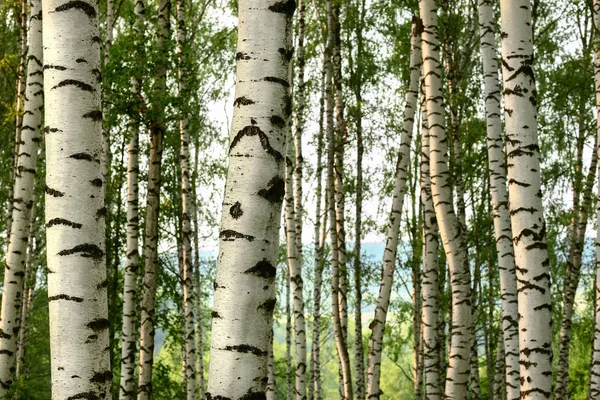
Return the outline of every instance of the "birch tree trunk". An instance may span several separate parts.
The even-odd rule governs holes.
[[[597,229],[596,244],[596,255],[595,304],[595,325],[590,372],[590,382],[588,395],[588,399],[594,399],[600,396],[600,229]],[[600,112],[600,38],[599,34],[600,24],[600,0],[593,0],[593,7],[594,38],[593,42],[594,46],[594,78],[596,97],[596,109]],[[598,146],[595,150],[600,158],[600,113],[597,120],[597,141]],[[600,202],[597,206],[597,226],[600,226]],[[600,170],[597,174],[598,181],[600,184]],[[600,197],[600,185],[597,193]]]
[[[440,343],[438,339],[439,311],[438,300],[438,256],[439,242],[437,221],[431,192],[430,173],[430,153],[429,149],[430,137],[427,119],[427,109],[424,94],[421,100],[422,128],[421,133],[421,169],[420,176],[421,198],[423,213],[423,261],[421,321],[422,327],[423,366],[424,378],[425,398],[429,400],[440,400],[442,396],[440,361],[439,353]]]
[[[390,299],[396,261],[396,255],[399,237],[399,231],[404,200],[406,192],[407,170],[410,164],[410,149],[412,138],[415,112],[418,100],[420,69],[422,60],[421,51],[420,35],[422,27],[420,20],[414,17],[412,27],[410,66],[410,77],[409,86],[406,97],[401,141],[396,168],[392,206],[388,219],[388,223],[386,244],[382,262],[382,277],[377,304],[373,320],[369,326],[372,331],[369,348],[367,379],[367,399],[379,399],[383,393],[380,387],[381,363],[383,344],[383,336]]]
[[[291,299],[291,284],[290,269],[289,266],[285,272],[285,285],[286,291],[285,304],[286,326],[286,337],[285,335],[286,343],[286,400],[293,400],[294,396],[292,369],[292,358],[291,354],[292,350],[292,322]]]
[[[518,335],[518,327],[517,286],[508,201],[508,194],[506,186],[506,168],[504,158],[504,142],[502,134],[501,109],[500,102],[501,88],[498,76],[498,61],[495,44],[496,39],[493,3],[488,0],[481,0],[478,7],[480,31],[480,45],[483,63],[485,111],[486,115],[489,183],[493,210],[493,217],[500,278],[500,285],[502,308],[502,327],[504,345],[506,361],[505,380],[508,399],[514,400],[520,398]]]
[[[47,256],[51,359],[52,397],[56,399],[97,398],[110,399],[112,375],[109,356],[109,327],[106,284],[104,184],[99,166],[102,149],[102,119],[100,95],[100,46],[97,3],[49,0],[43,2],[44,86],[46,137],[46,213]]]
[[[25,362],[25,352],[26,348],[28,327],[27,323],[27,319],[32,303],[33,296],[36,284],[37,264],[37,257],[32,256],[36,250],[40,250],[34,247],[37,225],[35,200],[30,212],[29,239],[28,239],[26,260],[25,265],[25,276],[23,293],[21,305],[21,326],[18,335],[15,374],[17,380],[21,375]],[[37,247],[37,242],[35,245]]]
[[[280,2],[239,0],[239,18],[236,90],[229,151],[230,158],[221,224],[219,262],[215,286],[210,365],[207,398],[233,398],[266,396],[267,368],[275,303],[275,280],[281,210],[285,190],[284,173],[284,154],[288,124],[291,113],[291,98],[289,92],[289,64],[292,54],[291,23],[296,3],[292,0],[285,0]]]
[[[137,284],[140,261],[139,254],[139,127],[135,121],[130,121],[130,133],[131,137],[128,147],[127,184],[127,231],[125,273],[123,289],[123,313],[121,355],[121,373],[119,391],[119,400],[132,400],[134,391],[137,348],[136,324],[137,308]],[[136,19],[134,27],[136,39],[134,44],[136,48],[143,42],[145,15],[145,0],[137,0],[134,9]],[[132,96],[137,99],[140,95],[139,82],[135,73],[132,73]],[[136,49],[136,61],[140,63],[139,56]]]
[[[29,26],[29,34],[30,50],[28,59],[24,110],[20,127],[20,144],[16,160],[13,192],[10,198],[12,205],[12,220],[6,260],[0,319],[0,397],[5,396],[13,381],[15,370],[15,359],[21,321],[21,310],[26,258],[32,214],[32,210],[35,206],[34,197],[35,186],[34,184],[39,144],[41,140],[41,116],[43,105],[42,30],[41,1],[33,0],[31,4],[31,16]]]
[[[160,198],[163,143],[166,126],[163,104],[155,104],[155,110],[156,118],[151,122],[150,137],[151,141],[150,146],[148,178],[148,188],[145,223],[144,258],[145,265],[142,289],[140,339],[140,349],[138,379],[138,400],[150,400],[152,396],[152,377],[155,329],[154,324],[158,260],[158,231]],[[157,62],[154,89],[157,99],[163,99],[166,94],[166,78],[167,68],[166,51],[170,33],[170,16],[171,4],[170,0],[160,0],[158,5],[159,9],[158,22],[158,49],[160,56]]]
[[[542,205],[536,113],[536,93],[533,67],[533,52],[530,1],[522,0],[501,0],[502,62],[503,66],[504,96],[507,143],[509,210],[511,221],[517,279],[518,298],[521,399],[526,400],[549,398],[552,393],[552,322],[549,266],[545,224]]]
[[[26,89],[25,66],[30,63],[27,54],[27,35],[29,31],[26,24],[27,14],[27,0],[19,0],[21,8],[17,18],[19,26],[19,65],[17,74],[16,91],[16,125],[14,140],[12,144],[11,164],[9,170],[9,182],[14,182],[17,174],[19,148],[21,139],[24,114],[23,107],[24,94]],[[8,198],[6,236],[9,244],[12,229],[14,200],[14,186],[11,184],[8,191]],[[41,62],[41,50],[37,59]],[[41,19],[39,23],[41,26]]]
[[[314,237],[314,264],[315,274],[313,286],[313,332],[311,354],[311,370],[313,394],[311,400],[321,400],[320,357],[321,325],[320,321],[321,315],[321,294],[322,278],[324,266],[323,257],[323,251],[326,239],[327,228],[327,214],[328,206],[326,193],[325,198],[325,203],[323,216],[321,206],[323,189],[322,184],[323,166],[322,159],[324,143],[323,144],[325,95],[325,69],[323,64],[321,76],[321,91],[319,113],[319,128],[317,140],[317,150],[316,173],[317,184],[315,194],[316,199],[315,212]]]
[[[306,84],[304,76],[305,62],[305,52],[304,47],[305,33],[305,7],[304,0],[298,0],[297,5],[298,20],[297,24],[297,54],[296,52],[298,72],[296,76],[297,82],[296,124],[295,140],[293,144],[295,147],[295,160],[294,177],[295,191],[294,195],[295,199],[295,231],[297,250],[296,252],[299,265],[302,267],[302,261],[303,257],[302,252],[303,208],[303,190],[302,186],[303,174],[303,164],[302,139],[304,129],[305,97]]]
[[[333,56],[335,36],[335,24],[332,0],[327,0],[326,4],[327,12],[327,30],[328,34],[325,58],[326,82],[326,121],[328,146],[327,185],[328,210],[330,225],[331,256],[332,278],[332,308],[335,343],[340,363],[340,369],[342,384],[342,396],[344,400],[351,400],[353,396],[351,370],[347,344],[344,332],[343,317],[342,313],[343,307],[342,303],[343,295],[340,291],[340,283],[341,265],[343,256],[340,250],[340,244],[337,221],[339,220],[339,214],[336,206],[341,194],[335,190],[336,178],[335,170],[338,166],[336,162],[336,139],[334,119],[334,93],[333,89],[334,77],[334,67]]]
[[[192,257],[192,216],[193,210],[192,201],[193,195],[191,183],[190,158],[188,123],[185,110],[180,110],[181,115],[179,123],[180,141],[181,194],[182,204],[182,239],[183,273],[183,303],[185,327],[185,341],[186,363],[185,367],[186,395],[187,400],[196,400],[196,353],[194,308],[195,304],[194,293],[194,271]],[[177,0],[176,4],[177,12],[177,26],[178,76],[179,93],[181,104],[184,104],[186,92],[185,61],[186,34],[185,11],[185,0]]]
[[[266,400],[277,400],[277,390],[275,376],[274,356],[273,349],[273,333],[271,339],[271,346],[269,350],[268,369],[268,377],[266,393]]]
[[[290,131],[287,147],[286,168],[285,172],[286,176],[286,202],[285,213],[286,223],[287,257],[291,287],[291,293],[293,293],[293,314],[295,369],[294,398],[298,400],[306,400],[306,326],[304,316],[303,283],[301,262],[298,250],[299,248],[295,229],[299,225],[296,223],[295,204],[294,193],[294,171],[293,160],[295,152],[293,139]]]
[[[571,337],[571,326],[575,302],[575,297],[579,283],[585,238],[585,234],[592,198],[592,192],[596,176],[598,156],[597,152],[593,152],[588,173],[583,190],[583,201],[577,214],[577,220],[573,222],[572,234],[574,239],[571,243],[569,251],[565,281],[562,317],[560,335],[559,361],[558,363],[556,383],[554,394],[554,399],[568,399],[569,356]],[[595,139],[594,149],[598,149],[598,138]]]
[[[511,389],[506,383],[506,363],[505,346],[504,348],[506,342],[503,338],[504,332],[500,329],[498,340],[496,356],[496,365],[494,379],[493,383],[494,399],[503,400],[507,400],[507,391]]]
[[[452,320],[451,343],[449,351],[449,363],[446,381],[445,395],[449,399],[466,399],[469,373],[469,366],[472,331],[472,318],[470,286],[470,273],[466,261],[466,248],[460,222],[453,210],[452,195],[449,185],[449,174],[447,162],[447,142],[443,103],[440,58],[436,6],[434,0],[420,0],[419,6],[424,25],[423,38],[423,74],[425,78],[425,86],[430,140],[430,171],[433,202],[443,244],[449,266],[452,285]]]

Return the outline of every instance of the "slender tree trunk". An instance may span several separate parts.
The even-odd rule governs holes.
[[[292,322],[291,299],[291,282],[289,268],[285,272],[286,297],[285,298],[286,327],[286,400],[293,400],[293,389],[292,364],[292,358],[291,354],[292,350]]]
[[[220,254],[215,286],[210,366],[207,398],[227,397],[236,398],[266,395],[267,371],[275,296],[275,276],[282,202],[284,195],[284,152],[291,109],[288,78],[292,46],[290,34],[295,2],[291,0],[281,2],[240,0],[238,41],[236,97],[231,131],[230,158],[223,208],[220,237]]]
[[[97,3],[66,3],[54,0],[43,1],[44,87],[46,138],[46,223],[48,284],[52,379],[52,397],[57,399],[94,398],[110,399],[112,375],[109,356],[109,328],[106,279],[104,196],[102,173],[98,166],[102,149],[102,125],[100,93],[100,48]]]
[[[368,381],[367,394],[367,399],[378,399],[383,393],[380,387],[381,364],[383,341],[383,337],[390,298],[396,261],[396,255],[399,237],[399,232],[407,179],[407,169],[410,164],[410,147],[412,139],[415,112],[417,104],[421,59],[421,50],[420,35],[422,27],[420,20],[415,17],[413,20],[412,35],[411,39],[410,78],[405,107],[401,141],[396,168],[392,208],[389,215],[386,244],[382,262],[382,277],[377,304],[373,320],[370,325],[372,332],[370,340],[367,377]]]
[[[297,30],[297,48],[296,52],[298,72],[296,76],[297,82],[297,90],[296,119],[295,127],[296,127],[294,146],[295,146],[295,167],[294,172],[295,196],[295,232],[297,248],[297,258],[301,268],[303,256],[302,251],[303,209],[303,190],[302,186],[303,174],[303,162],[302,139],[304,128],[305,108],[306,104],[305,95],[306,85],[304,76],[305,62],[304,38],[305,34],[305,7],[304,0],[298,0],[297,5],[298,21]]]
[[[423,355],[421,313],[422,306],[421,287],[421,272],[420,263],[413,263],[412,279],[413,289],[412,293],[413,313],[413,380],[414,400],[422,400],[423,396],[422,390],[423,386]]]
[[[429,145],[430,141],[425,96],[422,96],[421,105],[422,122],[421,139],[422,143],[421,150],[421,169],[420,176],[421,198],[423,213],[423,260],[421,320],[422,328],[423,366],[424,378],[425,398],[431,400],[440,400],[442,396],[440,361],[440,343],[438,339],[439,311],[438,280],[438,254],[439,244],[437,220],[435,214],[431,190],[429,160],[430,156]]]
[[[342,379],[343,400],[352,400],[353,395],[350,363],[346,338],[344,334],[343,316],[341,312],[343,309],[340,279],[342,264],[345,259],[340,250],[340,241],[338,237],[339,228],[337,222],[340,218],[336,205],[342,205],[338,202],[342,194],[334,189],[336,182],[335,170],[338,166],[336,156],[336,140],[334,120],[334,94],[333,89],[334,67],[333,56],[335,36],[335,23],[333,12],[332,0],[327,0],[326,4],[327,10],[327,18],[328,36],[325,60],[326,78],[326,112],[328,147],[327,187],[328,209],[330,224],[332,279],[332,308],[335,342],[340,364],[340,371]],[[338,184],[338,189],[342,189]]]
[[[590,382],[588,395],[588,399],[594,399],[600,396],[600,229],[597,229],[596,246],[596,257],[595,302],[594,306],[595,314],[595,325],[590,372]],[[600,113],[600,38],[599,34],[600,24],[600,0],[594,0],[593,4],[594,42],[594,79],[596,95],[596,108]],[[598,114],[597,121],[597,147],[595,150],[600,158],[600,114]],[[600,226],[600,203],[597,204],[597,226]],[[600,170],[597,174],[598,181],[600,184]],[[600,185],[597,193],[600,195]]]
[[[343,93],[341,44],[340,5],[333,1],[331,13],[332,20],[331,27],[332,52],[333,80],[335,99],[335,164],[334,175],[335,181],[334,185],[335,195],[336,226],[338,243],[339,275],[339,284],[337,293],[339,298],[339,310],[343,339],[348,353],[348,307],[347,302],[348,282],[345,219],[345,191],[344,187],[345,175],[344,167],[345,141],[347,133],[344,113],[345,103]],[[351,379],[351,370],[349,368],[347,378]]]
[[[196,371],[197,379],[197,390],[198,388],[197,398],[203,399],[205,391],[204,370],[204,357],[203,353],[204,349],[203,331],[202,302],[203,294],[201,284],[201,262],[199,246],[199,223],[198,219],[199,209],[197,199],[197,176],[199,169],[199,163],[200,147],[198,135],[196,137],[194,145],[195,151],[194,173],[192,173],[192,191],[194,234],[194,243],[196,291],[195,299],[196,301],[196,325],[197,345],[196,343],[197,365]]]
[[[32,303],[32,299],[36,284],[37,264],[37,257],[33,257],[34,251],[39,249],[33,247],[37,230],[36,208],[34,199],[34,203],[31,209],[30,223],[29,228],[29,237],[27,247],[27,252],[25,266],[25,276],[23,294],[23,300],[21,306],[21,326],[18,335],[15,375],[17,379],[21,376],[23,368],[25,364],[25,354],[28,328],[27,319]],[[37,248],[37,243],[34,244]]]
[[[150,131],[151,141],[150,146],[148,178],[148,189],[145,225],[144,256],[145,268],[142,289],[140,338],[140,348],[138,386],[138,400],[150,400],[152,396],[152,378],[155,326],[154,328],[155,303],[158,267],[158,230],[159,216],[163,143],[166,128],[163,104],[155,104],[156,117],[151,123]],[[166,94],[166,53],[170,30],[170,16],[171,4],[170,0],[159,0],[159,10],[158,49],[161,54],[157,63],[155,85],[154,89],[157,99],[163,99]]]
[[[578,212],[573,213],[577,216],[577,220],[572,222],[572,234],[573,239],[570,246],[565,277],[562,318],[560,334],[560,341],[559,358],[554,398],[558,400],[566,400],[568,397],[569,354],[571,338],[571,324],[573,316],[575,297],[579,283],[585,238],[585,234],[592,198],[592,192],[595,180],[598,161],[598,154],[594,151],[583,190],[583,201],[580,206]],[[598,146],[597,137],[594,146],[595,150]]]
[[[436,6],[434,0],[422,0],[419,4],[424,26],[423,37],[423,62],[430,140],[430,171],[433,202],[443,244],[450,270],[452,285],[452,320],[451,343],[449,351],[449,363],[446,381],[445,395],[449,399],[465,399],[467,394],[472,327],[472,318],[469,269],[465,262],[466,248],[463,237],[461,224],[452,207],[452,194],[448,184],[447,145],[443,104],[439,45]]]
[[[269,350],[268,369],[268,377],[266,393],[266,400],[277,400],[277,391],[275,373],[274,359],[273,342],[273,333],[271,333],[271,346]]]
[[[17,74],[16,91],[16,106],[15,108],[16,118],[14,142],[11,149],[11,162],[9,170],[9,182],[14,182],[15,178],[18,174],[17,170],[18,166],[19,150],[21,139],[24,114],[23,105],[24,96],[26,88],[25,68],[27,62],[27,68],[31,62],[27,54],[27,35],[31,28],[27,29],[26,19],[27,19],[27,0],[20,0],[20,13],[18,14],[17,21],[19,25],[19,65]],[[6,237],[9,243],[12,229],[14,200],[14,187],[11,183],[8,192],[7,223]],[[40,64],[42,59],[40,50],[37,58]],[[41,25],[41,19],[38,18],[38,25]],[[35,91],[43,90],[43,86]],[[30,37],[30,46],[33,44]],[[43,67],[39,64],[39,68]]]
[[[505,115],[507,139],[509,210],[511,220],[518,288],[518,307],[519,323],[521,400],[549,398],[552,392],[552,322],[549,266],[545,224],[542,205],[536,113],[536,90],[532,66],[533,54],[530,2],[525,0],[512,1],[501,0],[502,59],[503,69]]]
[[[293,139],[290,132],[287,146],[286,169],[286,206],[285,208],[288,270],[291,287],[288,287],[293,295],[293,314],[295,369],[294,398],[298,400],[306,399],[306,326],[304,316],[303,283],[302,276],[302,269],[298,251],[299,248],[295,230],[298,225],[296,223],[294,190],[294,171],[293,160],[295,151]]]
[[[500,96],[501,98],[501,87],[498,77],[498,59],[496,49],[496,39],[493,3],[488,0],[481,0],[478,7],[480,31],[480,44],[483,62],[485,111],[486,115],[489,181],[493,211],[494,228],[496,241],[496,249],[498,256],[498,267],[500,274],[500,285],[502,308],[502,326],[506,364],[505,380],[508,399],[515,400],[520,398],[518,335],[518,325],[517,286],[514,253],[513,249],[506,182],[506,168],[504,158],[504,142],[502,134]]]
[[[21,122],[19,117],[20,145],[16,159],[13,193],[10,198],[12,214],[10,228],[10,236],[7,250],[0,320],[0,398],[6,394],[12,383],[15,371],[15,359],[21,320],[21,307],[23,296],[26,257],[32,214],[31,210],[35,207],[35,187],[34,183],[38,154],[39,144],[41,140],[41,117],[43,102],[42,35],[41,1],[33,0],[31,6],[31,16],[29,26],[30,53],[28,59],[24,110]]]
[[[471,292],[472,298],[473,326],[472,324],[472,339],[470,355],[470,399],[475,400],[481,400],[481,391],[479,371],[479,358],[477,332],[477,315],[479,311],[480,303],[478,300],[478,290],[480,286],[480,276],[481,262],[479,256],[479,249],[476,241],[476,251],[473,284]],[[477,237],[477,231],[475,227],[474,235]],[[475,226],[477,225],[478,221],[475,221]]]
[[[323,253],[326,237],[327,213],[328,208],[327,203],[327,195],[325,195],[325,200],[324,215],[322,216],[321,206],[323,189],[322,184],[323,166],[322,159],[324,143],[324,128],[325,82],[325,70],[324,65],[321,76],[321,90],[319,114],[319,128],[317,140],[317,150],[316,173],[317,185],[315,193],[316,200],[315,213],[314,236],[314,266],[315,274],[313,286],[313,333],[311,355],[311,370],[312,380],[311,385],[314,392],[311,400],[321,400],[320,357],[321,326],[320,322],[321,314],[321,291],[323,270],[324,266],[323,259]],[[320,223],[323,217],[323,224]]]
[[[504,332],[501,330],[499,330],[499,334],[497,347],[496,358],[495,373],[493,383],[493,388],[494,398],[501,400],[505,400],[507,397],[507,391],[509,390],[509,386],[506,383],[506,365],[507,361],[505,353],[505,346],[504,348],[506,342],[503,338]]]
[[[129,127],[131,137],[128,147],[127,186],[127,229],[125,273],[123,291],[123,315],[121,353],[121,373],[119,391],[119,400],[132,400],[134,392],[137,346],[136,324],[137,316],[137,284],[140,261],[139,254],[139,158],[139,127],[134,118]],[[140,62],[137,48],[143,40],[143,28],[145,17],[145,0],[137,0],[134,9],[136,20],[134,27],[136,38],[135,42],[137,62]],[[135,100],[140,96],[139,82],[135,73],[132,77],[132,94]]]
[[[187,400],[196,400],[196,345],[195,341],[194,292],[194,272],[192,256],[192,215],[193,211],[192,200],[193,196],[191,182],[190,159],[188,124],[185,110],[180,110],[181,115],[179,123],[180,141],[181,194],[182,202],[182,245],[183,267],[183,301],[185,328],[185,342],[186,364],[185,368],[186,394]],[[186,94],[185,59],[186,35],[185,10],[185,0],[177,0],[176,4],[177,12],[177,27],[178,75],[179,95],[181,99],[181,104],[185,104],[183,99]]]
[[[362,221],[363,197],[363,188],[364,184],[363,173],[364,144],[363,140],[362,111],[362,84],[363,76],[361,64],[356,66],[354,91],[356,99],[356,114],[355,119],[357,143],[356,180],[356,198],[354,264],[355,319],[355,364],[356,386],[356,396],[357,400],[364,400],[366,395],[364,355],[362,329],[362,265],[361,261]],[[362,32],[364,24],[365,8],[365,0],[359,0],[357,6],[355,25],[356,27],[357,59],[360,64],[363,57],[363,37]]]

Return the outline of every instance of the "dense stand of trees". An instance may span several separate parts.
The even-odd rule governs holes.
[[[214,0],[7,0],[0,4],[0,228],[0,253],[3,259],[0,319],[0,398],[13,399],[346,399],[594,399],[600,396],[600,213],[598,203],[600,119],[600,3],[596,0],[407,1],[403,0]]]

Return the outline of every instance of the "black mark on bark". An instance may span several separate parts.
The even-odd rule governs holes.
[[[283,179],[278,176],[274,176],[268,184],[270,188],[266,189],[261,189],[258,193],[258,195],[273,203],[281,203],[283,200],[285,192],[285,183]]]
[[[84,12],[88,17],[92,18],[96,18],[96,11],[94,7],[88,3],[81,1],[77,0],[73,0],[60,6],[55,9],[55,13],[56,12],[66,11],[72,9],[78,9]]]
[[[81,229],[82,225],[82,224],[77,223],[61,218],[54,218],[49,221],[46,225],[47,228],[49,228],[56,225],[64,225],[69,226],[76,229]]]
[[[249,269],[243,272],[246,274],[250,274],[255,275],[259,277],[271,280],[275,278],[276,274],[276,268],[265,258],[257,263],[256,265]]]
[[[99,247],[93,244],[81,244],[76,246],[70,249],[63,250],[57,254],[63,256],[72,255],[77,253],[81,253],[81,257],[92,258],[96,260],[100,260],[103,257],[104,253]]]
[[[232,217],[237,220],[238,219],[243,215],[243,211],[241,207],[241,203],[239,202],[237,202],[231,207],[229,212]]]

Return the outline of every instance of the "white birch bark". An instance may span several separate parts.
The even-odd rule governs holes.
[[[341,384],[340,390],[343,400],[351,400],[353,394],[350,362],[344,328],[342,312],[343,308],[342,301],[343,296],[340,292],[341,255],[338,228],[339,211],[336,207],[340,193],[336,196],[336,177],[335,170],[338,166],[336,162],[336,136],[334,120],[334,111],[335,105],[333,85],[334,81],[334,70],[333,55],[335,36],[335,23],[333,13],[333,5],[331,0],[327,0],[326,4],[327,12],[327,43],[325,57],[326,83],[326,120],[328,145],[327,154],[327,187],[328,211],[330,226],[330,245],[332,276],[332,311],[335,342],[340,364]]]
[[[506,385],[506,359],[505,350],[504,346],[506,341],[503,338],[503,331],[499,330],[498,341],[496,355],[496,361],[494,378],[493,383],[493,399],[503,400],[507,400],[507,392],[509,389],[508,385]]]
[[[373,320],[370,325],[371,333],[369,348],[367,379],[367,399],[379,399],[383,393],[380,386],[381,364],[383,345],[383,336],[385,327],[387,312],[389,305],[395,268],[402,209],[406,192],[407,170],[410,164],[410,149],[412,138],[415,112],[419,93],[419,81],[422,59],[420,33],[422,26],[417,18],[414,17],[412,26],[409,87],[407,91],[400,148],[398,154],[395,177],[392,205],[388,219],[388,223],[386,244],[382,262],[382,277],[377,304]]]
[[[271,336],[273,310],[275,306],[275,279],[282,200],[284,196],[284,155],[289,118],[291,114],[291,98],[289,92],[289,62],[292,56],[291,23],[295,7],[294,0],[276,2],[269,0],[239,0],[239,15],[236,90],[229,151],[230,160],[222,214],[219,257],[215,286],[211,349],[207,398],[233,398],[266,396],[267,368]]]
[[[179,123],[180,139],[181,197],[182,205],[182,226],[183,300],[185,347],[186,356],[185,364],[186,399],[191,400],[196,400],[196,354],[194,304],[194,277],[192,255],[192,216],[193,210],[192,201],[193,195],[191,181],[188,121],[184,110],[180,110],[181,115]],[[183,104],[186,92],[185,61],[186,32],[185,11],[185,0],[176,0],[177,14],[177,27],[178,77],[179,93],[181,104]]]
[[[36,284],[37,264],[37,257],[34,257],[34,252],[38,250],[34,245],[37,224],[35,200],[34,198],[34,204],[31,209],[30,223],[29,228],[29,237],[27,247],[27,252],[25,266],[25,277],[21,308],[21,325],[18,336],[17,350],[15,372],[15,376],[17,379],[21,376],[23,368],[25,364],[25,352],[27,343],[27,334],[28,330],[27,319],[32,303],[33,296]]]
[[[313,332],[311,354],[311,374],[312,378],[311,383],[312,395],[308,397],[312,400],[321,400],[320,356],[321,326],[321,292],[323,271],[324,267],[323,258],[324,245],[326,240],[327,216],[327,196],[325,195],[325,205],[321,209],[323,188],[322,184],[323,166],[322,160],[324,143],[324,124],[325,92],[325,68],[323,68],[321,75],[321,91],[319,113],[319,128],[317,140],[317,150],[316,173],[317,184],[315,192],[316,201],[315,212],[314,237],[314,267],[315,275],[313,285]]]
[[[423,212],[423,271],[421,296],[422,294],[422,314],[421,318],[422,328],[423,365],[425,397],[430,400],[438,400],[442,398],[441,376],[439,351],[440,345],[438,338],[439,310],[438,301],[438,254],[439,246],[438,227],[432,198],[429,167],[430,157],[429,145],[430,140],[425,99],[423,94],[421,101],[422,128],[421,133],[421,170],[420,175],[421,201]]]
[[[286,198],[285,215],[286,223],[287,257],[291,287],[293,314],[295,369],[294,398],[298,400],[306,399],[306,327],[304,315],[303,285],[302,274],[302,270],[296,231],[297,223],[296,224],[295,204],[294,193],[294,179],[294,168],[292,159],[294,158],[295,152],[294,142],[290,131],[287,147],[286,168],[285,173],[286,179],[285,194]]]
[[[297,0],[297,36],[296,57],[297,61],[296,90],[297,95],[296,108],[295,135],[294,139],[295,153],[294,183],[295,191],[294,195],[295,199],[295,230],[298,264],[302,266],[303,255],[302,242],[303,220],[304,209],[303,208],[303,190],[302,186],[303,174],[303,165],[302,138],[304,130],[304,125],[306,101],[305,98],[306,85],[304,76],[305,62],[305,51],[304,47],[305,33],[305,5],[304,0]]]
[[[552,391],[552,322],[549,265],[541,193],[539,150],[537,132],[536,93],[533,67],[533,51],[530,2],[525,0],[501,0],[502,59],[504,88],[505,122],[507,137],[507,146],[509,209],[511,220],[517,280],[519,327],[520,371],[520,399],[527,400],[550,398]]]
[[[16,113],[15,134],[11,150],[11,161],[9,169],[9,182],[13,183],[17,174],[19,148],[21,140],[21,132],[23,124],[24,111],[23,106],[26,87],[25,67],[29,62],[27,46],[27,39],[28,31],[26,22],[27,16],[27,0],[20,0],[20,12],[17,18],[19,25],[19,65],[17,73],[16,92],[16,105],[15,109]],[[14,185],[9,185],[8,196],[7,219],[6,232],[7,242],[10,243],[10,239],[13,219],[14,193]]]
[[[150,400],[152,396],[152,376],[155,328],[154,323],[158,260],[158,231],[160,200],[163,143],[166,126],[164,112],[161,105],[156,105],[156,115],[151,124],[151,137],[148,176],[148,189],[145,224],[144,259],[145,265],[142,289],[140,332],[140,347],[138,378],[137,400]],[[158,99],[164,98],[166,94],[166,77],[167,67],[166,52],[170,29],[171,0],[160,0],[158,4],[159,9],[158,22],[158,49],[160,56],[157,62],[154,90]]]
[[[271,346],[269,350],[268,369],[268,377],[266,393],[266,400],[277,400],[277,389],[276,384],[274,360],[273,347],[273,333],[271,339]]]
[[[433,0],[420,0],[419,5],[424,27],[422,36],[423,44],[423,74],[425,78],[425,85],[430,141],[430,171],[433,202],[443,244],[449,266],[452,286],[452,319],[451,342],[449,350],[449,362],[446,380],[445,396],[449,399],[466,399],[470,364],[470,354],[472,331],[472,318],[470,286],[470,272],[465,262],[466,250],[461,225],[453,209],[451,190],[449,186],[449,175],[447,159],[447,145],[442,90],[440,56],[436,5]]]
[[[10,198],[12,205],[12,220],[6,260],[0,320],[0,398],[6,394],[12,383],[15,371],[15,359],[21,321],[21,309],[26,258],[32,214],[32,210],[35,206],[34,197],[34,183],[39,145],[41,139],[41,116],[43,105],[42,30],[41,1],[33,0],[31,4],[31,14],[28,33],[30,48],[27,64],[27,73],[24,97],[24,110],[20,127],[20,143],[16,156],[16,163],[13,192]]]
[[[112,375],[109,356],[109,329],[106,284],[104,184],[99,166],[102,150],[102,119],[100,95],[100,45],[97,2],[49,0],[43,2],[44,86],[46,137],[46,195],[45,206],[51,358],[52,397],[56,399],[97,398],[110,399]]]
[[[139,247],[139,127],[135,121],[130,121],[129,129],[131,137],[128,147],[127,182],[127,228],[126,251],[125,273],[123,289],[123,313],[121,351],[121,372],[119,390],[119,400],[131,400],[133,396],[135,377],[137,346],[136,324],[137,306],[137,289],[138,272],[140,264]],[[145,18],[145,0],[137,0],[134,9],[136,19],[134,27],[136,38],[134,45],[136,46],[135,56],[138,57],[137,48],[143,39]],[[139,83],[136,73],[132,73],[132,95],[136,100],[140,96]]]
[[[496,40],[493,4],[490,0],[480,0],[478,9],[480,32],[480,45],[483,63],[485,111],[486,115],[489,181],[493,211],[494,230],[496,239],[502,308],[502,338],[504,342],[503,347],[506,360],[505,380],[508,399],[515,400],[520,398],[519,368],[519,359],[517,289],[515,266],[506,182],[506,168],[504,158],[504,142],[502,134],[501,109],[500,102],[501,88],[498,76],[498,59],[496,49]]]
[[[596,244],[596,264],[595,295],[595,325],[590,372],[590,382],[589,386],[588,399],[594,399],[600,397],[600,229],[597,229]],[[600,38],[599,34],[600,24],[600,0],[594,0],[593,5],[594,40],[594,78],[596,97],[596,109],[600,112]],[[600,158],[600,113],[597,119],[597,138],[598,146],[595,150]],[[600,203],[597,204],[597,226],[600,226]],[[598,182],[600,182],[600,169],[597,175]],[[600,197],[600,185],[597,192]]]

